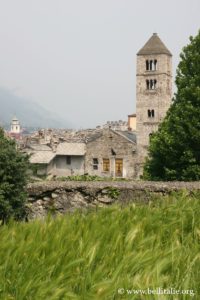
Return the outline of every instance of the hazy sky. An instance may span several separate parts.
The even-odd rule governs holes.
[[[173,61],[174,75],[179,58],[179,54],[183,46],[187,44],[190,35],[196,35],[200,25],[200,0],[170,0],[166,1],[158,0],[57,0],[0,0],[0,86],[12,90],[15,94],[39,103],[45,107],[63,116],[78,128],[95,127],[104,123],[109,120],[127,120],[127,115],[135,112],[135,82],[136,54],[154,32],[158,33],[160,37],[173,54]]]

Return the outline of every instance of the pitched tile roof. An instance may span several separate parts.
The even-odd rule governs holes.
[[[55,157],[55,153],[54,153],[50,151],[39,151],[32,153],[30,157],[30,163],[37,164],[35,163],[40,164],[46,164],[50,163],[53,158]]]
[[[146,43],[139,51],[137,54],[138,55],[143,55],[160,54],[166,54],[170,56],[172,56],[171,52],[170,52],[161,40],[157,34],[158,33],[153,33],[153,34],[149,40]]]
[[[35,151],[51,151],[51,149],[48,145],[44,144],[31,144],[29,145],[30,149],[31,149]]]
[[[56,155],[68,155],[81,156],[85,155],[86,151],[86,148],[85,143],[72,143],[64,142],[59,144],[56,151]]]
[[[136,143],[136,133],[131,131],[115,131],[116,133],[130,141],[130,142],[135,143]]]

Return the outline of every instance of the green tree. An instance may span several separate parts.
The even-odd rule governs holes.
[[[6,138],[3,131],[0,127],[0,219],[1,223],[5,223],[11,218],[16,220],[20,220],[24,218],[26,214],[25,206],[26,198],[26,194],[25,189],[27,181],[28,157],[25,156],[16,149],[16,144],[13,140]]]
[[[152,135],[149,148],[149,156],[144,167],[144,178],[152,180],[180,180],[185,181],[200,180],[200,30],[196,37],[190,37],[190,42],[183,50],[180,56],[181,59],[177,70],[176,81],[177,91],[173,99],[173,103],[168,112],[166,117],[159,127],[158,131]]]

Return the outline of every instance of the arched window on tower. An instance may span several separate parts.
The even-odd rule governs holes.
[[[146,80],[146,87],[148,91],[150,88],[150,81],[148,80]]]
[[[147,114],[148,114],[148,118],[154,118],[155,114],[155,113],[154,109],[148,109]]]
[[[146,60],[146,71],[156,71],[157,69],[157,60],[155,59],[153,60]]]
[[[156,79],[152,79],[148,80],[147,78],[146,83],[146,89],[149,90],[155,90],[157,85],[157,80]]]
[[[154,69],[156,72],[157,68],[157,60],[154,60]]]
[[[151,79],[149,82],[149,89],[152,90],[156,89],[157,80],[155,79]]]
[[[146,60],[146,71],[149,71],[149,62],[150,61]]]

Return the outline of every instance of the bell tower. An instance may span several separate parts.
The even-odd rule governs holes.
[[[144,46],[140,50],[137,54],[136,87],[136,106],[137,124],[136,122],[137,140],[138,166],[138,176],[142,175],[142,168],[145,158],[148,153],[148,147],[151,134],[157,130],[159,124],[165,116],[171,104],[172,96],[172,55],[156,33],[154,33]]]
[[[11,122],[11,128],[10,132],[16,134],[20,134],[21,130],[21,128],[19,120],[15,117],[14,117]]]

